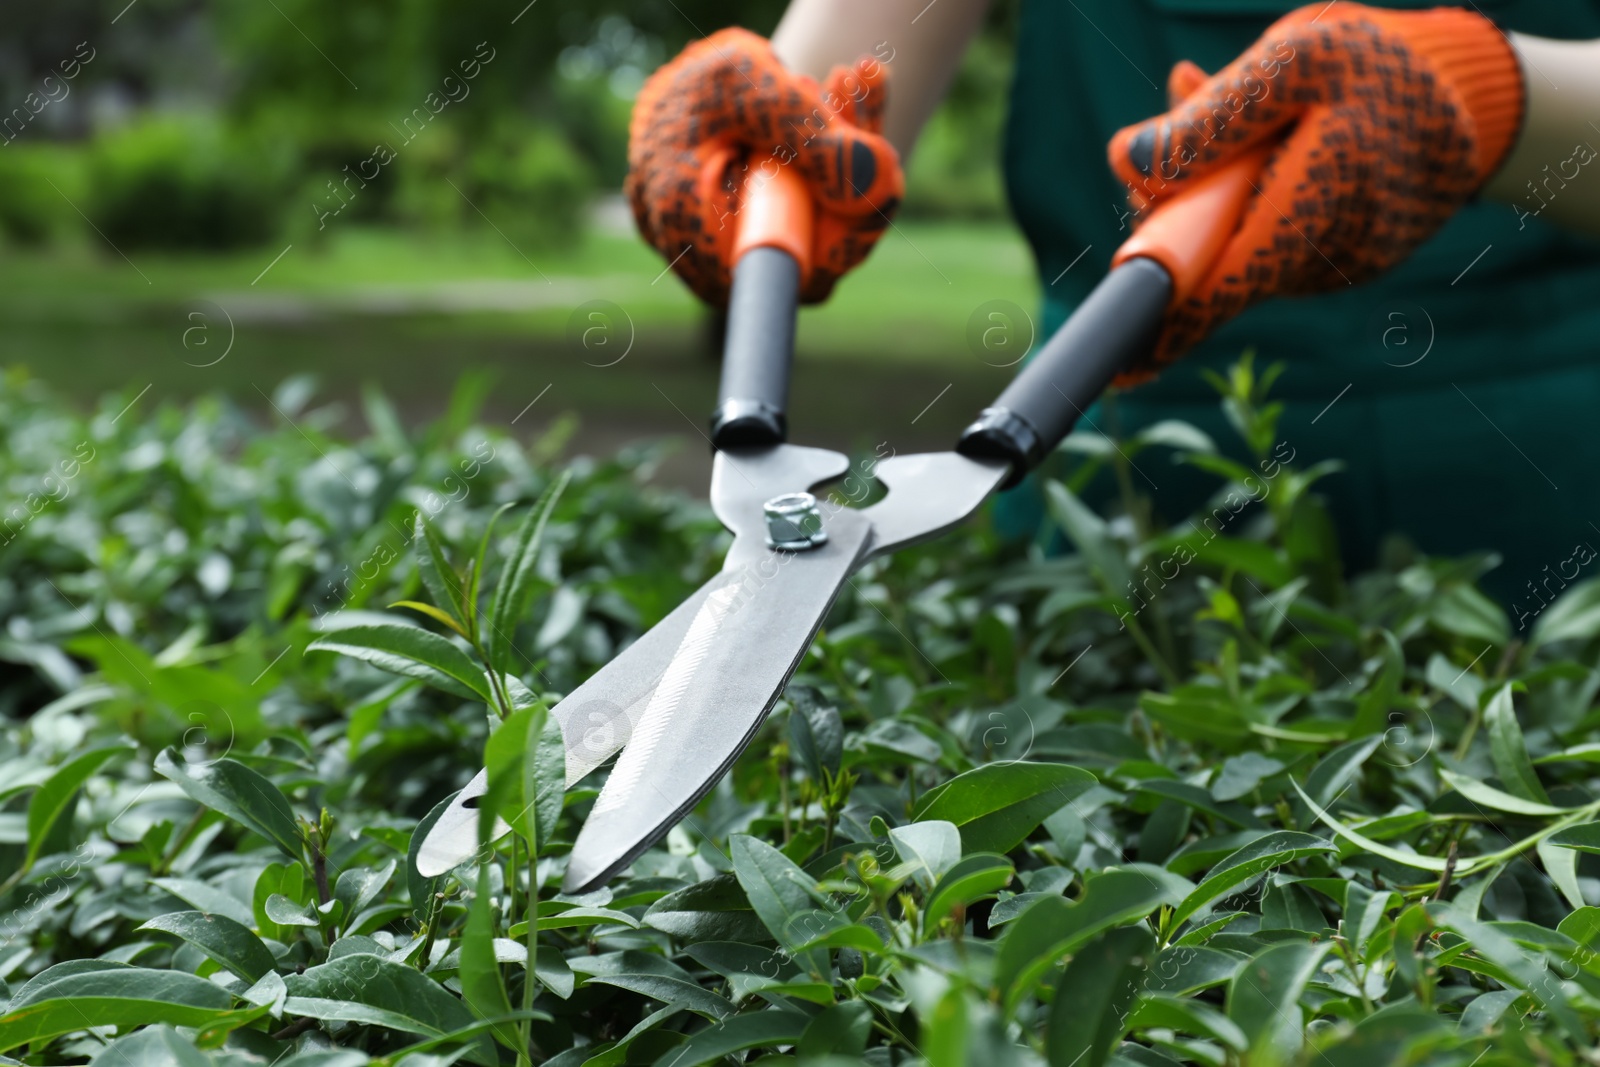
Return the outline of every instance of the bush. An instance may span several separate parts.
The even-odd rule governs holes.
[[[594,189],[594,175],[558,130],[544,125],[499,127],[483,144],[473,146],[467,177],[485,214],[511,235],[537,246],[569,245],[581,233],[586,220],[585,211]]]
[[[594,183],[589,168],[557,129],[543,124],[504,121],[471,140],[431,129],[400,151],[398,161],[401,183],[396,210],[405,221],[436,227],[496,228],[520,249],[560,247],[571,244],[582,234]]]
[[[27,247],[42,245],[67,232],[83,228],[68,199],[76,201],[82,196],[85,162],[83,150],[74,147],[11,143],[0,149],[0,229],[8,240]]]
[[[506,635],[518,653],[502,684],[520,707],[505,721],[436,672],[307,648],[348,621],[452,633],[438,614],[383,607],[405,598],[464,616],[431,551],[412,554],[419,510],[458,581],[488,601],[519,544],[512,534],[554,480],[559,436],[529,446],[475,423],[464,400],[440,424],[407,435],[381,399],[368,397],[369,439],[337,441],[293,382],[274,398],[299,426],[261,432],[217,400],[116,419],[132,392],[80,418],[13,372],[0,396],[0,486],[24,510],[0,516],[1,711],[0,910],[8,945],[0,1049],[28,1063],[342,1064],[520,1061],[709,1064],[741,1050],[788,1048],[804,1063],[1221,1064],[1578,1063],[1600,1033],[1595,731],[1600,585],[1579,583],[1545,609],[1525,644],[1471,582],[1479,561],[1418,560],[1356,577],[1331,569],[1316,478],[1278,447],[1264,382],[1246,364],[1220,385],[1252,459],[1237,464],[1192,429],[1170,423],[1118,445],[1078,437],[1049,498],[1072,554],[1015,553],[975,526],[868,566],[849,584],[778,708],[721,788],[608,888],[578,899],[558,895],[567,849],[596,795],[587,782],[560,796],[542,711],[717,571],[725,544],[704,505],[638,485],[645,454],[570,463],[541,544],[526,552],[532,606]],[[419,821],[482,760],[486,743],[514,762],[531,738],[535,818],[474,867],[426,880],[411,867]],[[1219,475],[1217,497],[1190,524],[1147,530],[1138,499],[1107,520],[1072,493],[1099,466],[1176,455]]]
[[[89,162],[89,204],[85,210],[109,240],[120,247],[221,250],[261,244],[278,232],[285,192],[283,163],[269,146],[247,144],[212,118],[199,116],[153,115],[100,136],[93,144]]]

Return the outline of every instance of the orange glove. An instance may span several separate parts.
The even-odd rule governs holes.
[[[1274,143],[1237,231],[1199,287],[1169,310],[1152,362],[1123,377],[1127,382],[1149,378],[1223,322],[1265,297],[1326,292],[1366,280],[1402,261],[1483,186],[1510,150],[1522,123],[1525,90],[1518,60],[1505,36],[1488,19],[1464,10],[1391,11],[1339,2],[1306,6],[1279,19],[1252,47],[1218,74],[1208,78],[1193,63],[1179,63],[1169,77],[1170,112],[1116,132],[1107,149],[1112,169],[1127,185],[1136,211],[1160,203],[1255,145]]]
[[[896,150],[880,135],[888,68],[869,57],[851,68],[835,67],[823,88],[809,77],[789,72],[775,56],[768,41],[746,30],[727,28],[691,45],[648,78],[637,99],[630,126],[629,171],[624,188],[643,236],[701,298],[716,305],[726,303],[741,187],[753,155],[771,165],[793,166],[805,178],[817,205],[811,272],[801,297],[807,303],[826,299],[838,277],[862,261],[887,225],[903,193],[903,178]]]

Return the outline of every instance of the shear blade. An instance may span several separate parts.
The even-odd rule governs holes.
[[[709,580],[676,609],[555,706],[551,713],[561,726],[566,754],[566,786],[571,786],[604,763],[628,742],[634,727],[701,605],[713,591],[733,580],[726,571]],[[480,846],[478,801],[488,789],[487,772],[482,770],[459,792],[429,832],[417,854],[417,870],[423,877],[436,877],[473,858]],[[491,839],[498,839],[511,829],[497,818]]]
[[[841,588],[869,545],[872,523],[859,512],[840,511],[829,519],[829,541],[819,548],[797,553],[770,552],[724,574],[737,579],[709,594],[701,604],[577,838],[569,862],[563,892],[580,894],[605,882],[666,833],[705,796],[747,746],[801,660]]]

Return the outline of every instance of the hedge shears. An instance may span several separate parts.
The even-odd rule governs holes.
[[[994,490],[1014,486],[1056,446],[1120,371],[1151,351],[1165,310],[1197,285],[1235,228],[1263,158],[1257,152],[1159,206],[1112,258],[1114,267],[994,402],[963,431],[955,451],[888,457],[873,470],[888,494],[867,508],[853,509],[815,495],[816,488],[845,474],[851,465],[842,453],[788,444],[785,412],[800,290],[810,261],[813,208],[803,180],[789,168],[751,168],[738,220],[719,399],[710,424],[715,456],[709,496],[715,515],[735,535],[720,572],[552,709],[564,738],[567,788],[619,755],[570,851],[563,892],[583,893],[603,885],[682,820],[727,772],[775,705],[851,574],[870,560],[940,534],[969,517]],[[478,802],[488,788],[482,771],[458,793],[427,834],[416,857],[419,874],[435,877],[473,858],[480,846]]]

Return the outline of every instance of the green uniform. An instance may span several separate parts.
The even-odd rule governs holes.
[[[1430,554],[1499,550],[1505,562],[1485,583],[1509,604],[1533,605],[1526,583],[1543,583],[1585,542],[1600,546],[1600,426],[1600,243],[1567,233],[1531,214],[1542,203],[1530,193],[1523,218],[1510,205],[1471,203],[1402,265],[1373,282],[1321,296],[1268,301],[1227,324],[1158,380],[1117,399],[1123,432],[1170,417],[1196,423],[1229,450],[1237,444],[1200,369],[1223,367],[1253,347],[1259,367],[1280,359],[1289,365],[1273,393],[1287,403],[1278,434],[1294,449],[1297,466],[1336,456],[1348,467],[1320,484],[1335,511],[1348,563],[1368,565],[1384,533],[1403,532]],[[1166,72],[1181,58],[1216,71],[1246,48],[1278,16],[1301,5],[1274,0],[1024,0],[1005,156],[1008,191],[1015,216],[1033,247],[1045,289],[1044,328],[1056,327],[1104,274],[1113,250],[1127,237],[1124,191],[1107,170],[1104,147],[1115,130],[1166,109]],[[1600,38],[1600,4],[1563,0],[1480,0],[1476,6],[1506,29],[1555,38]],[[1215,483],[1162,463],[1151,475],[1162,514],[1182,518]],[[1600,196],[1600,159],[1586,165],[1553,195]],[[1423,8],[1435,3],[1396,3],[1383,6]],[[1584,141],[1600,147],[1599,131]]]

